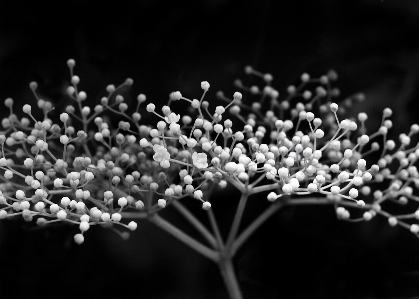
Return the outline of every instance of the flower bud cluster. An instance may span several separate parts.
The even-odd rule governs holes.
[[[12,111],[13,99],[6,99],[5,104],[10,110],[10,115],[2,120],[3,133],[0,137],[1,154],[0,167],[4,172],[0,198],[0,219],[20,215],[28,222],[36,218],[37,225],[44,225],[58,220],[78,224],[80,231],[73,239],[80,245],[84,240],[84,235],[92,225],[112,226],[117,225],[133,230],[138,226],[134,221],[125,224],[129,216],[150,217],[185,197],[191,197],[198,201],[204,210],[211,209],[210,194],[229,185],[248,195],[266,192],[268,201],[300,199],[315,195],[319,203],[325,200],[335,205],[337,218],[344,220],[353,220],[352,209],[361,210],[360,219],[368,221],[377,215],[388,217],[390,225],[402,225],[417,235],[419,228],[401,219],[419,219],[419,214],[415,211],[400,215],[393,215],[380,209],[386,200],[405,205],[409,201],[419,201],[412,187],[419,188],[419,173],[415,164],[419,157],[419,145],[411,146],[413,135],[419,132],[419,125],[413,125],[408,134],[401,134],[397,143],[387,137],[391,128],[391,108],[384,109],[382,123],[375,133],[368,134],[365,125],[369,115],[361,112],[356,120],[342,117],[352,102],[362,100],[364,96],[358,95],[338,105],[340,91],[331,85],[338,78],[334,70],[317,79],[303,73],[298,86],[288,86],[284,95],[272,87],[273,76],[246,66],[245,73],[260,77],[265,87],[245,86],[238,80],[235,85],[240,89],[229,98],[222,92],[217,93],[218,102],[212,105],[204,99],[210,92],[210,84],[206,81],[200,82],[203,93],[200,99],[189,99],[178,91],[170,93],[168,104],[160,108],[151,102],[142,108],[147,96],[139,94],[135,107],[130,109],[119,91],[132,85],[132,79],[128,79],[119,86],[109,85],[106,89],[108,94],[94,107],[84,106],[87,93],[79,90],[80,78],[73,73],[75,61],[69,60],[71,83],[66,92],[74,103],[58,114],[50,102],[40,99],[36,91],[37,85],[34,81],[29,85],[37,100],[37,108],[25,104],[21,110],[26,116],[19,119]],[[177,101],[186,101],[193,111],[188,116],[176,113]],[[150,114],[157,120],[155,126],[142,124],[142,113]],[[375,153],[381,156],[375,161],[369,158]]]

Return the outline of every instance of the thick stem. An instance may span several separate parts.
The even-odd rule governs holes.
[[[233,267],[232,262],[230,257],[226,258],[221,258],[218,264],[224,283],[228,292],[229,296],[230,299],[242,299],[243,297],[237,280],[235,272]]]

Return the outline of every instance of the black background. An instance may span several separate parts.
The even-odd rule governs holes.
[[[303,71],[318,77],[332,67],[341,75],[338,84],[343,98],[359,91],[366,93],[367,101],[349,110],[352,115],[364,110],[370,114],[369,125],[373,131],[378,127],[382,109],[388,106],[394,109],[394,132],[406,132],[411,124],[418,121],[417,109],[419,73],[419,4],[416,0],[294,1],[236,1],[232,0],[162,1],[0,1],[0,100],[12,97],[18,105],[35,102],[27,86],[30,81],[37,80],[41,97],[52,101],[60,110],[69,103],[63,94],[69,77],[65,62],[70,58],[76,59],[76,73],[80,76],[82,89],[88,93],[88,103],[94,104],[104,95],[106,84],[120,84],[128,77],[134,78],[134,85],[127,95],[128,101],[139,93],[145,93],[150,101],[162,106],[171,91],[178,90],[192,98],[201,95],[200,82],[207,79],[211,85],[209,99],[220,88],[230,95],[235,91],[232,83],[235,78],[245,78],[242,71],[247,64],[274,75],[274,86],[283,94],[286,86],[297,81]],[[71,242],[77,228],[67,226],[31,231],[27,222],[3,220],[0,224],[0,298],[228,298],[215,266],[147,222],[142,222],[128,241],[123,241],[116,233],[96,228],[89,229],[82,247]],[[384,220],[376,219],[370,223],[354,224],[337,222],[331,207],[301,207],[282,211],[265,224],[238,254],[236,264],[245,298],[412,298],[419,295],[419,240],[401,228],[389,228]],[[214,210],[226,225],[237,203],[232,190],[219,194],[213,202]],[[249,205],[248,223],[267,204],[265,198],[253,198]],[[195,233],[169,210],[163,215],[190,233]],[[187,204],[198,214],[203,213],[192,199]],[[144,122],[154,119],[144,112]]]

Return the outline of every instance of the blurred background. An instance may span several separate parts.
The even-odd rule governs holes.
[[[415,0],[325,0],[269,1],[207,0],[181,1],[159,0],[129,1],[0,1],[0,101],[12,96],[18,106],[35,101],[28,87],[30,81],[38,81],[40,96],[53,102],[60,110],[68,104],[68,98],[63,95],[70,76],[65,62],[70,58],[76,59],[76,73],[81,79],[81,88],[87,92],[89,104],[98,103],[108,84],[121,84],[128,76],[134,80],[134,85],[126,96],[128,102],[142,92],[158,106],[166,102],[171,91],[180,90],[185,96],[193,98],[201,95],[200,82],[206,79],[211,85],[209,99],[215,99],[215,91],[222,90],[229,96],[235,91],[233,82],[237,77],[249,84],[254,82],[244,77],[243,69],[246,64],[274,76],[273,85],[283,94],[289,84],[296,83],[302,71],[317,77],[333,67],[338,73],[342,99],[357,92],[364,92],[368,100],[348,110],[353,115],[365,110],[369,115],[368,127],[373,131],[378,128],[382,110],[387,106],[393,108],[394,133],[408,132],[410,124],[418,122],[419,78],[419,2]],[[90,228],[81,247],[71,242],[77,228],[69,226],[58,226],[34,231],[25,221],[4,221],[0,223],[0,298],[101,298],[105,299],[140,298],[160,299],[191,298],[227,298],[217,267],[151,224],[143,221],[129,239],[124,241],[117,233],[97,228]],[[385,220],[376,219],[368,224],[351,224],[337,221],[331,207],[299,207],[286,209],[273,216],[239,252],[235,263],[245,298],[419,298],[419,239],[401,228],[389,228]],[[221,222],[227,225],[237,203],[232,189],[215,197],[213,207]],[[265,198],[254,198],[249,204],[245,223],[249,223],[267,204]],[[171,210],[163,215],[193,235],[193,231]],[[203,212],[193,199],[185,203],[198,214]],[[143,121],[153,120],[145,112]],[[8,116],[4,108],[0,116]]]

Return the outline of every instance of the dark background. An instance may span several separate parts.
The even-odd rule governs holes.
[[[201,95],[200,82],[207,79],[211,85],[209,97],[214,98],[214,92],[221,89],[231,95],[235,90],[232,83],[235,78],[245,78],[241,70],[247,64],[274,75],[274,85],[282,94],[288,84],[295,83],[303,71],[318,77],[332,67],[341,75],[338,84],[343,98],[360,91],[366,93],[367,101],[349,110],[352,115],[364,110],[370,114],[369,126],[373,130],[378,127],[382,109],[388,106],[393,108],[395,132],[406,132],[412,123],[419,122],[417,109],[419,73],[419,2],[415,0],[295,1],[236,1],[232,0],[160,1],[0,1],[0,100],[11,96],[18,105],[35,102],[27,86],[30,81],[37,80],[41,97],[52,101],[60,110],[69,103],[63,94],[69,77],[65,62],[70,58],[76,59],[76,73],[81,77],[81,88],[87,92],[89,103],[94,104],[104,95],[106,84],[120,84],[128,77],[134,78],[134,85],[126,96],[128,101],[139,93],[145,93],[150,101],[162,106],[171,91],[178,90],[192,98]],[[116,233],[96,228],[90,228],[82,247],[71,242],[77,228],[64,226],[42,230],[28,231],[29,225],[20,221],[1,221],[0,226],[0,298],[227,298],[217,267],[148,223],[143,221],[128,241],[123,241]],[[377,219],[367,224],[338,223],[331,207],[300,207],[281,211],[265,224],[238,254],[236,264],[245,298],[414,298],[419,298],[419,240],[401,228],[389,228],[385,221]],[[221,193],[213,202],[214,211],[227,223],[237,202],[229,193]],[[249,205],[248,223],[267,204],[265,198],[254,198]],[[183,228],[184,223],[169,209],[164,216]],[[198,213],[204,212],[190,199],[188,205]],[[144,121],[152,119],[144,112]]]

